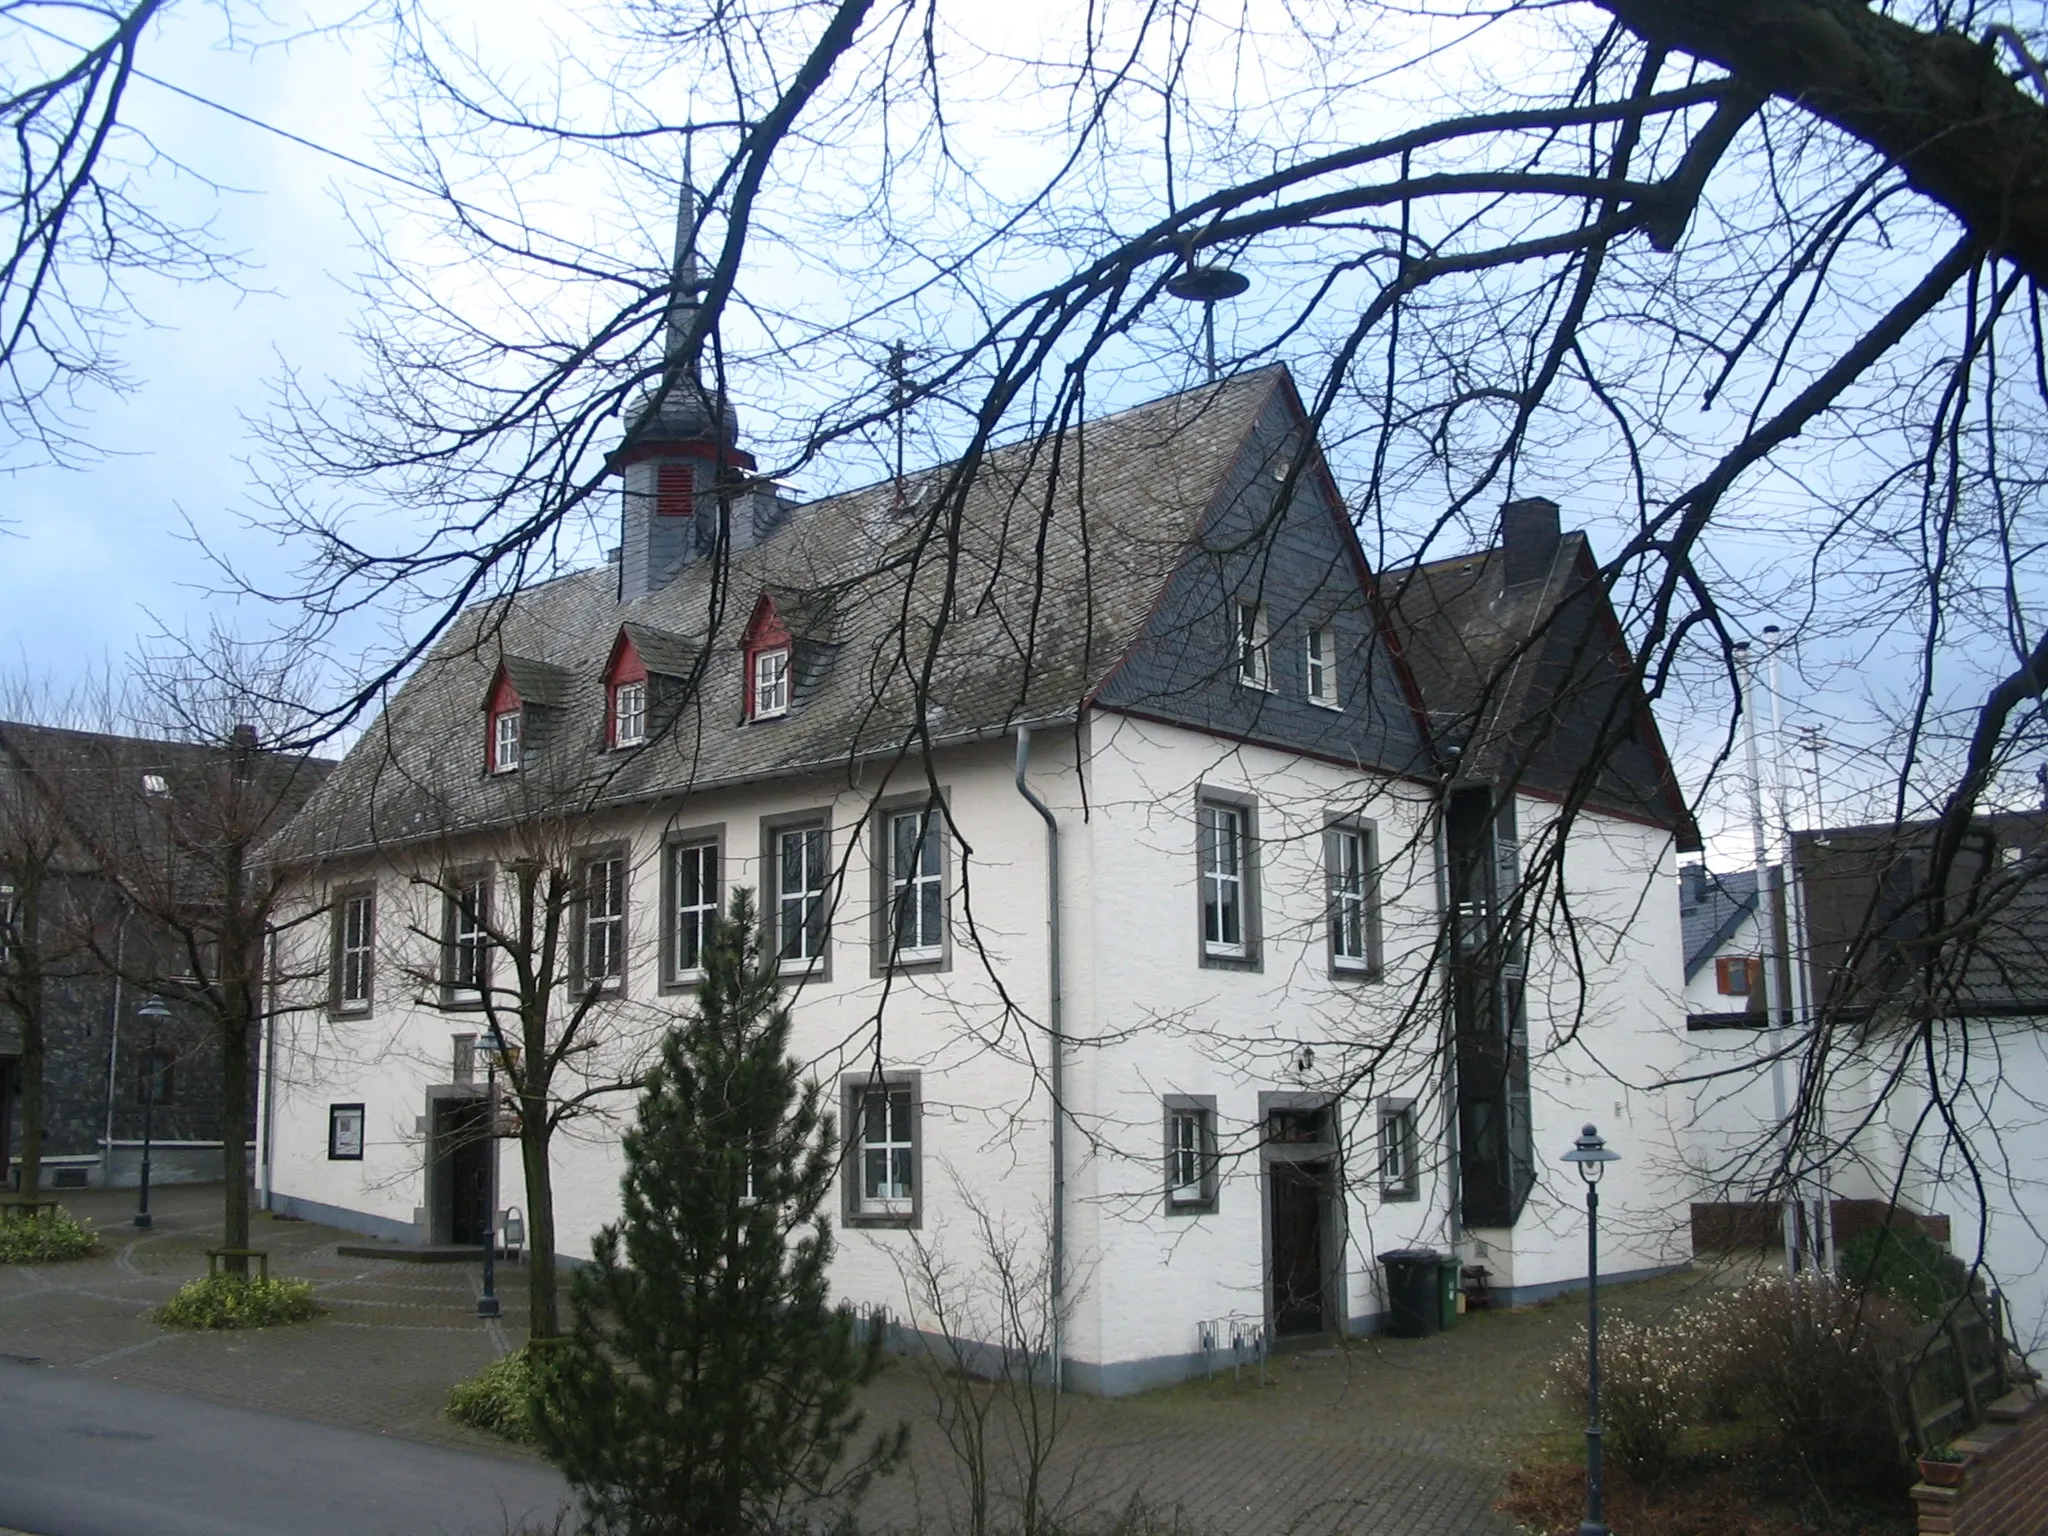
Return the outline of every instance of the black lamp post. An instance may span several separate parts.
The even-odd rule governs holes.
[[[486,1137],[485,1151],[487,1198],[484,1229],[482,1290],[477,1303],[477,1315],[485,1320],[501,1316],[500,1302],[495,1293],[495,1273],[497,1173],[497,1130],[496,1078],[499,1059],[506,1049],[501,1033],[495,1022],[485,1025],[480,1041],[487,1053]]]
[[[1587,1516],[1579,1527],[1579,1536],[1611,1536],[1602,1518],[1603,1477],[1602,1438],[1599,1409],[1597,1187],[1606,1163],[1619,1160],[1619,1154],[1609,1149],[1593,1125],[1587,1124],[1571,1150],[1563,1155],[1563,1160],[1575,1165],[1587,1189],[1588,1229],[1588,1354],[1589,1386],[1587,1444]]]
[[[138,1207],[132,1223],[136,1228],[148,1229],[154,1225],[149,1208],[153,1130],[153,1106],[161,1090],[162,1068],[158,1053],[158,1034],[160,1026],[174,1015],[159,996],[152,994],[137,1010],[137,1017],[148,1022],[149,1031],[145,1057],[143,1134]]]

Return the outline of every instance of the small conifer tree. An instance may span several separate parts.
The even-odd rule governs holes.
[[[573,1277],[571,1333],[547,1348],[538,1373],[535,1425],[542,1448],[578,1490],[590,1528],[619,1536],[727,1536],[776,1530],[803,1504],[827,1499],[842,1512],[901,1457],[908,1431],[902,1424],[849,1455],[864,1420],[852,1397],[879,1367],[880,1334],[861,1337],[850,1308],[828,1302],[831,1231],[819,1214],[836,1180],[837,1140],[816,1081],[805,1082],[787,1051],[789,1020],[774,958],[762,954],[750,892],[741,890],[712,936],[696,1013],[670,1034],[624,1143],[623,1215],[595,1238],[593,1263]]]

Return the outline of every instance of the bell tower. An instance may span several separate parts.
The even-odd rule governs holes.
[[[630,602],[662,587],[695,558],[713,548],[730,493],[720,491],[737,471],[752,471],[754,458],[737,447],[738,422],[731,402],[708,391],[688,344],[699,317],[699,296],[703,287],[695,246],[699,208],[687,152],[678,210],[672,276],[666,314],[663,375],[629,417],[625,440],[612,456],[611,465],[624,481],[619,599]]]

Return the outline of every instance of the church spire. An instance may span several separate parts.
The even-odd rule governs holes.
[[[668,310],[665,360],[672,366],[683,359],[686,340],[699,312],[698,296],[702,286],[696,248],[698,201],[692,169],[693,131],[686,129],[683,177],[678,206],[674,248],[672,286]],[[697,378],[693,368],[692,383]]]

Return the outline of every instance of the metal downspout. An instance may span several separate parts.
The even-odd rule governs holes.
[[[263,1073],[261,1098],[262,1134],[259,1150],[261,1162],[261,1209],[269,1213],[273,1208],[273,1176],[276,1048],[275,1029],[280,1013],[279,986],[279,935],[273,927],[268,934],[265,987],[266,1015],[263,1025]]]
[[[1458,1077],[1456,1065],[1457,1033],[1455,1010],[1457,939],[1452,903],[1447,824],[1451,778],[1447,775],[1434,812],[1433,845],[1436,867],[1436,887],[1440,941],[1445,944],[1442,1046],[1442,1068],[1444,1127],[1447,1248],[1463,1262],[1467,1256],[1460,1252],[1462,1241],[1462,1175]]]
[[[1047,831],[1049,991],[1047,1014],[1049,1088],[1052,1108],[1051,1147],[1051,1200],[1049,1246],[1050,1273],[1049,1290],[1052,1389],[1056,1394],[1063,1389],[1064,1295],[1064,1193],[1065,1189],[1063,1067],[1064,1062],[1062,957],[1060,911],[1062,891],[1059,828],[1051,809],[1028,787],[1031,729],[1020,725],[1016,733],[1015,783],[1019,793],[1044,821]]]

